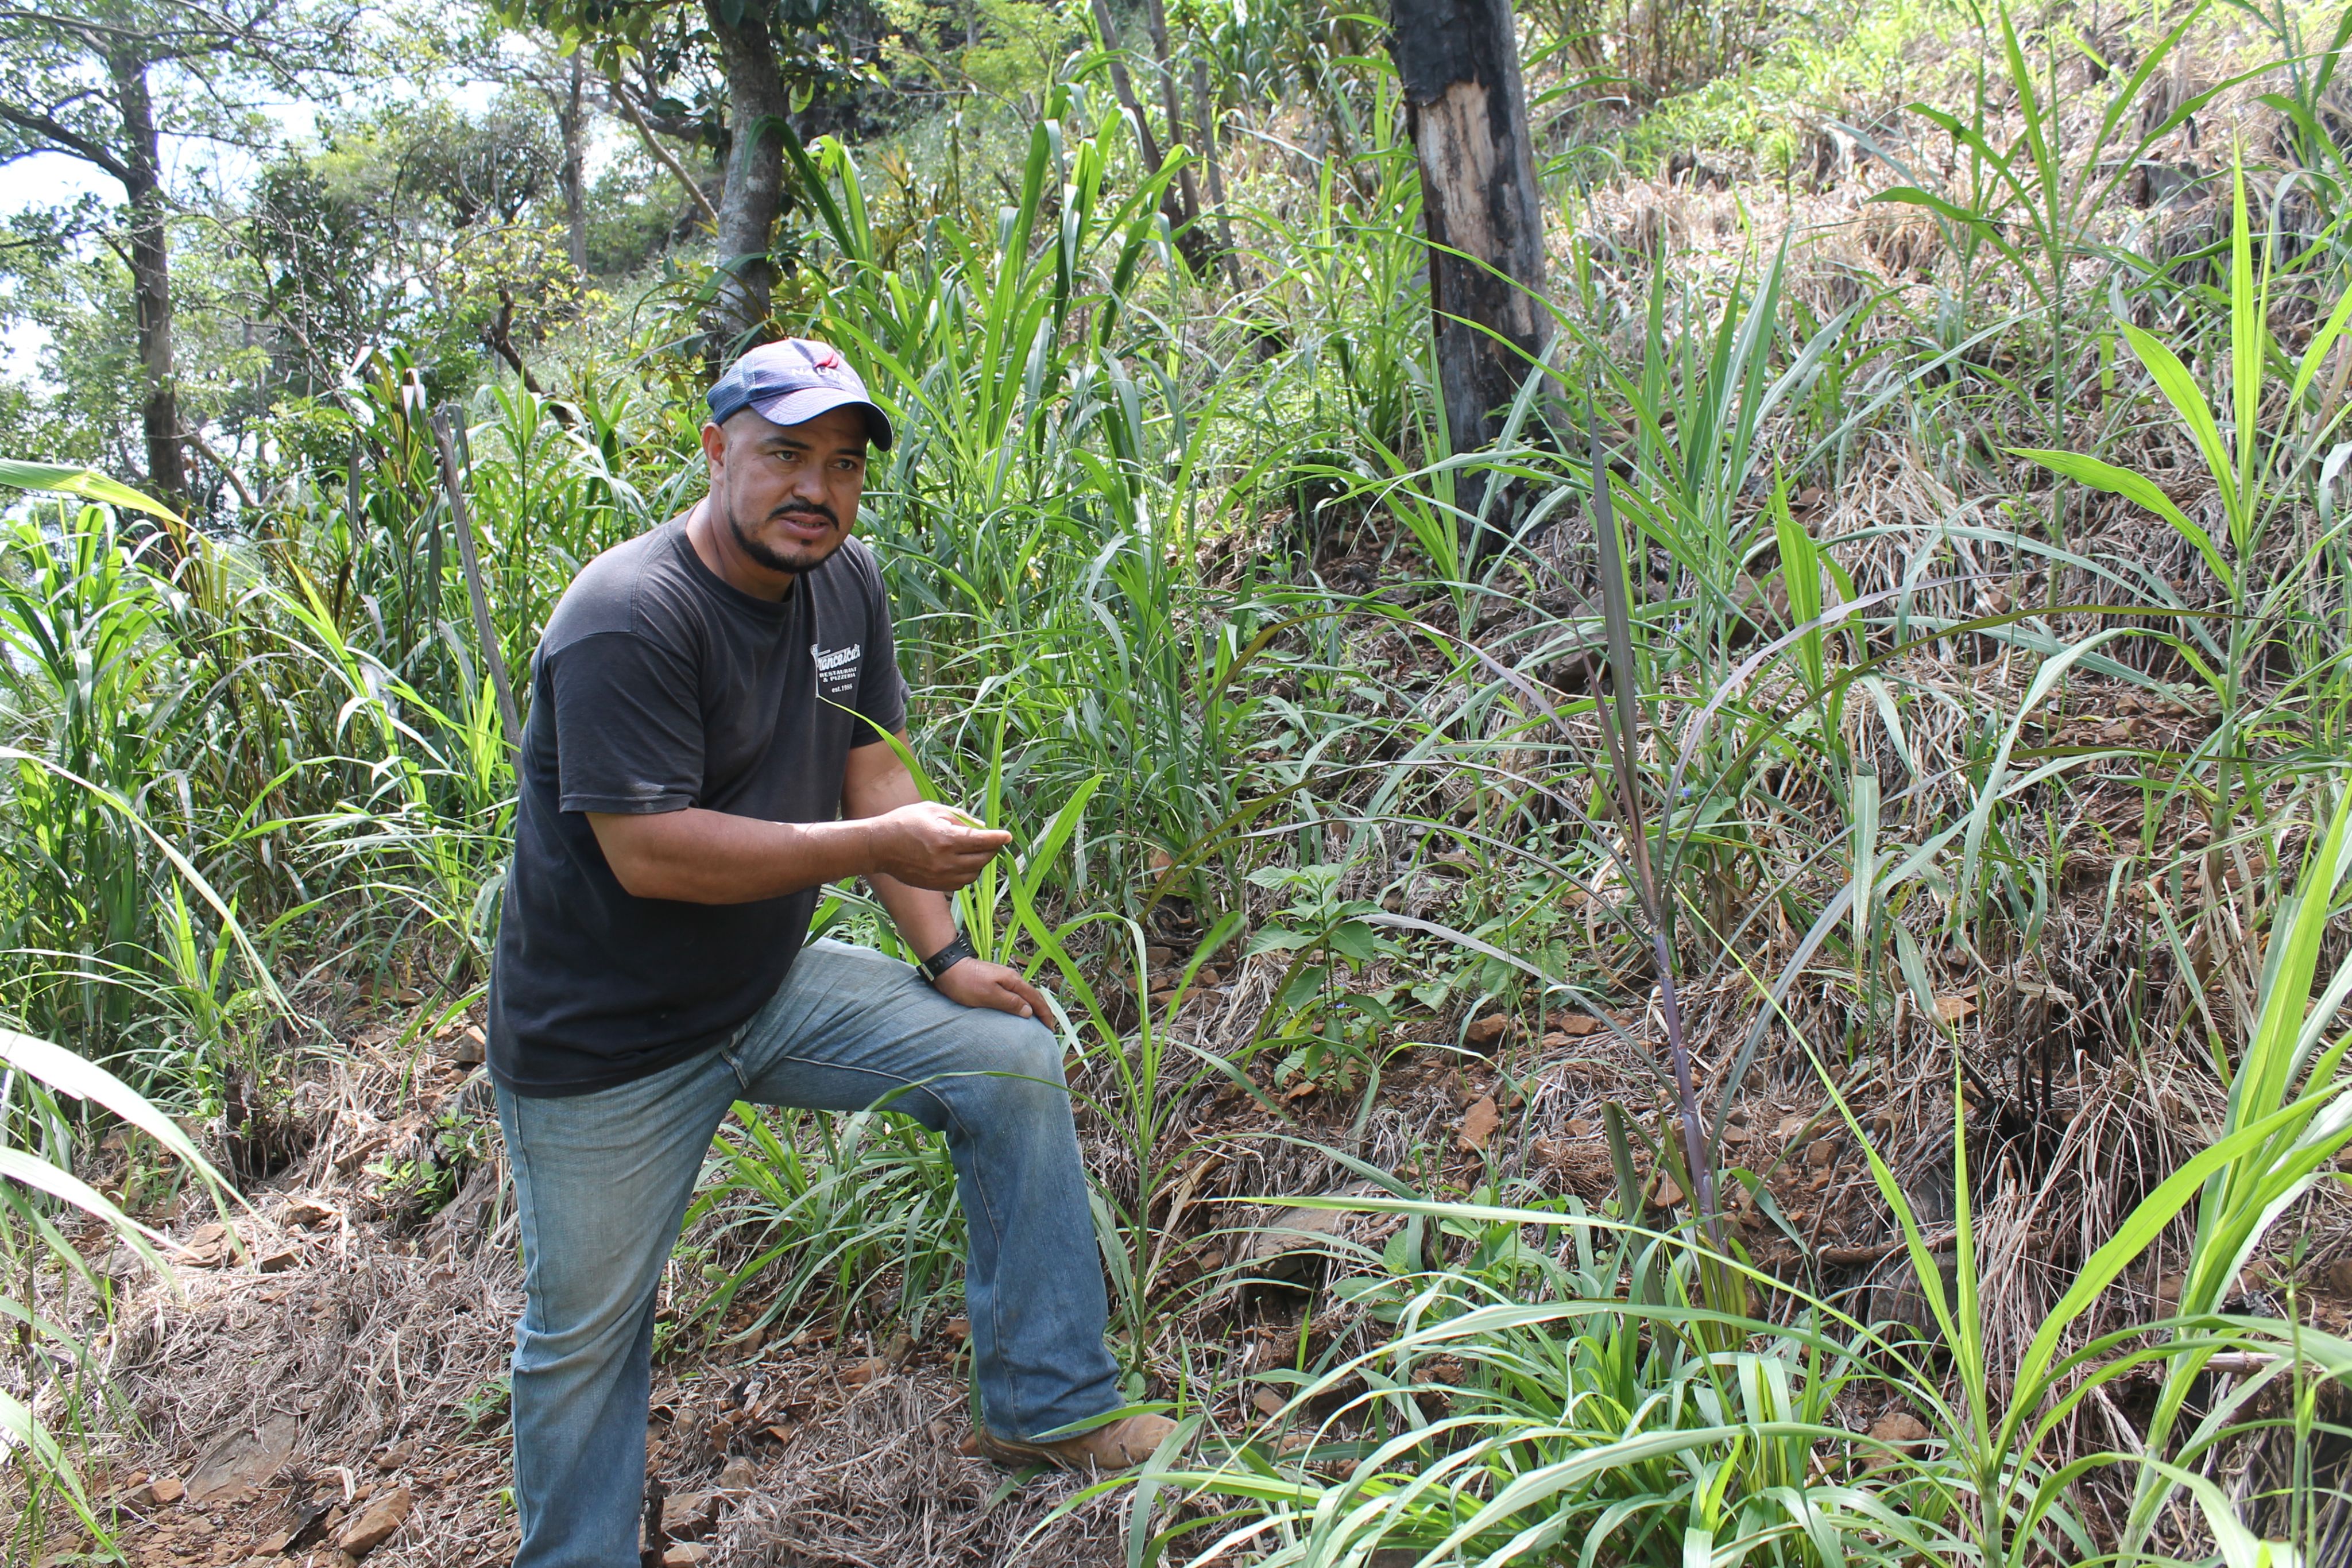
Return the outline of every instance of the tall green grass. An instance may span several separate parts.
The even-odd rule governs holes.
[[[2231,1312],[2232,1292],[2343,1143],[2344,729],[2341,347],[2349,302],[2336,229],[2293,252],[2242,179],[2209,246],[2226,286],[2199,293],[2107,209],[2127,170],[2186,110],[2140,113],[2159,63],[2195,43],[2194,16],[2141,37],[2137,65],[2081,97],[2062,38],[1994,16],[1976,100],[1925,118],[1959,150],[1948,180],[1913,182],[1944,245],[1922,287],[1824,290],[1800,235],[1707,271],[1573,235],[1551,306],[1559,329],[1491,451],[1446,450],[1431,392],[1413,162],[1393,81],[1377,57],[1324,48],[1361,19],[1247,8],[1176,33],[1221,92],[1288,95],[1228,170],[1240,274],[1194,277],[1161,202],[1177,167],[1145,169],[1084,64],[1046,95],[1001,184],[872,181],[866,153],[831,140],[790,151],[811,222],[800,329],[842,343],[898,427],[863,514],[893,591],[928,787],[1016,831],[1014,852],[960,903],[981,945],[1053,985],[1098,1162],[1097,1219],[1130,1395],[1171,1398],[1193,1443],[1127,1485],[1129,1562],[1461,1563],[2315,1560],[2333,1479],[2303,1472],[2284,1516],[2217,1481],[2326,1421],[2347,1357],[2327,1336]],[[0,998],[19,1020],[226,1134],[268,1115],[302,1046],[373,992],[414,996],[411,1028],[479,995],[512,825],[512,764],[425,409],[394,349],[302,417],[266,503],[230,537],[189,534],[93,477],[0,468],[66,497],[12,513],[0,549],[8,745]],[[2013,1009],[2094,906],[2136,954],[2137,998],[2087,1061],[2173,1062],[2229,1090],[2211,1145],[2111,1212],[2021,1334],[1972,1247],[1994,1113],[2024,1105],[2022,1046],[1948,1027],[1939,1004],[1968,986]],[[696,1208],[703,1325],[925,1324],[951,1305],[958,1219],[940,1149],[887,1111],[840,1121],[743,1113],[716,1146]],[[515,672],[580,564],[695,498],[691,366],[652,349],[583,372],[566,402],[490,386],[458,409],[451,457],[476,525],[491,639]],[[1398,1059],[1491,1011],[1533,1025],[1563,1005],[1591,1009],[1656,1086],[1607,1106],[1618,1192],[1598,1206],[1549,1196],[1489,1148],[1465,1179],[1442,1146],[1383,1169],[1360,1145]],[[1228,1225],[1196,1113],[1225,1091],[1297,1150],[1400,1227],[1374,1249],[1335,1243],[1268,1417],[1187,1336],[1250,1290],[1244,1263],[1193,1264]],[[1818,1085],[1864,1145],[1885,1141],[1862,1100],[1929,1078],[1939,1095],[1930,1153],[1874,1148],[1869,1167],[1930,1328],[1876,1321],[1772,1202],[1769,1161],[1726,1138],[1742,1095]],[[2069,738],[2065,711],[2119,691],[2193,704],[2212,720],[2188,743]],[[1206,966],[1257,967],[1251,1016],[1209,1033],[1190,997]],[[1894,472],[1946,498],[1876,516],[1807,499]],[[28,1258],[64,1195],[12,1167],[10,1244]],[[2131,1377],[2160,1391],[2113,1450],[2085,1438]],[[2188,1262],[2175,1310],[2152,1321],[2128,1292],[2160,1259]],[[1927,1420],[1923,1443],[1864,1437],[1854,1417],[1898,1403]],[[2138,557],[2109,547],[2125,502],[2172,530]],[[886,944],[874,910],[844,888],[823,918]],[[2123,459],[2159,448],[2196,457],[2160,481]],[[1276,124],[1312,127],[1333,155],[1297,157]],[[47,1138],[71,1121],[43,1107],[9,1124]],[[1310,1130],[1289,1095],[1345,1103]],[[1786,1241],[1797,1278],[1758,1262]]]

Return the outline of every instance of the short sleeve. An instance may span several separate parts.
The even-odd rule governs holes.
[[[887,591],[869,555],[862,577],[866,591],[868,622],[866,643],[868,651],[861,663],[860,681],[856,699],[856,710],[872,724],[856,726],[850,742],[853,747],[879,741],[882,731],[894,734],[905,726],[908,690],[897,665],[894,628]]]
[[[704,727],[697,683],[686,663],[644,637],[625,632],[605,632],[569,643],[554,655],[551,674],[555,721],[560,810],[566,811],[654,815],[696,805],[704,779]]]

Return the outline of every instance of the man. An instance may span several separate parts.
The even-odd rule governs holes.
[[[881,731],[905,733],[889,607],[872,554],[852,538],[869,444],[887,451],[893,433],[857,376],[828,346],[796,339],[749,352],[709,392],[709,497],[683,517],[597,556],[566,591],[540,643],[520,772],[517,841],[491,979],[489,1061],[519,1202],[527,1293],[511,1368],[520,1568],[628,1568],[635,1563],[656,1289],[706,1152],[734,1100],[840,1111],[884,1103],[946,1134],[968,1222],[967,1297],[984,1451],[1002,1460],[1118,1468],[1141,1461],[1171,1427],[1162,1416],[1128,1416],[1055,1441],[1040,1437],[1105,1416],[1121,1402],[1104,1343],[1105,1300],[1067,1093],[1041,997],[1013,969],[980,961],[955,930],[946,893],[970,883],[1010,840],[920,796]],[[923,965],[919,970],[873,952],[805,936],[820,885],[863,876]]]

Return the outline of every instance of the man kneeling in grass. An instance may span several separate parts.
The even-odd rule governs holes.
[[[886,1103],[947,1134],[970,1232],[966,1288],[984,1450],[1000,1460],[1121,1468],[1146,1458],[1171,1428],[1162,1416],[1128,1416],[1057,1441],[1038,1440],[1120,1405],[1088,1204],[1060,1059],[1039,995],[1013,970],[979,960],[955,929],[946,893],[971,883],[1009,839],[927,801],[879,730],[905,733],[889,605],[871,552],[852,538],[869,445],[887,450],[892,430],[858,378],[828,346],[795,339],[749,352],[709,392],[709,497],[684,516],[597,556],[569,586],[539,645],[520,768],[517,844],[492,972],[489,1059],[520,1206],[527,1295],[511,1367],[520,1568],[628,1568],[636,1563],[656,1288],[717,1125],[734,1101],[843,1111]],[[865,877],[922,966],[806,935],[820,884]]]

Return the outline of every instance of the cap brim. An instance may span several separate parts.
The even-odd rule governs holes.
[[[870,401],[843,390],[821,387],[803,389],[763,401],[754,400],[745,405],[771,423],[779,425],[793,425],[806,423],[837,408],[850,406],[860,409],[866,416],[869,440],[879,450],[887,451],[893,443],[893,432],[886,413]]]

